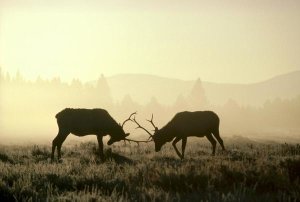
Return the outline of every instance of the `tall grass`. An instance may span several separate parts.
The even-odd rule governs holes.
[[[117,144],[106,150],[105,154],[107,159],[104,163],[100,162],[98,155],[98,148],[96,142],[80,143],[69,147],[63,146],[62,162],[50,163],[50,146],[2,146],[0,153],[0,201],[16,200],[21,201],[134,201],[300,201],[300,146],[284,144],[243,143],[227,140],[227,153],[218,152],[217,156],[211,156],[211,145],[204,141],[198,141],[188,142],[185,160],[180,161],[170,145],[164,146],[160,153],[155,153],[153,145]]]

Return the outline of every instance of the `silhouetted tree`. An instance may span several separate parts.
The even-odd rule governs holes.
[[[144,108],[146,116],[150,118],[149,116],[152,114],[154,114],[156,123],[160,123],[165,121],[166,117],[166,107],[162,105],[157,101],[156,97],[152,96],[154,97],[151,97],[150,101]]]
[[[103,74],[97,81],[96,87],[97,97],[101,98],[99,99],[100,103],[98,103],[105,106],[109,106],[112,105],[113,102],[109,86],[107,81]]]
[[[153,96],[152,96],[149,103],[146,105],[146,108],[151,111],[156,111],[157,109],[162,107],[157,100],[157,98]]]
[[[188,104],[185,98],[181,93],[177,98],[173,106],[173,111],[176,112],[180,111],[184,111],[188,110]]]
[[[73,80],[72,78],[71,87],[71,88],[80,89],[83,87],[83,86],[80,80],[76,78],[74,78]]]
[[[60,77],[55,77],[51,80],[51,84],[54,86],[60,86],[62,83]]]
[[[16,72],[15,80],[17,84],[18,83],[24,82],[24,79],[22,75],[19,70]]]
[[[106,95],[109,95],[110,97],[110,89],[106,79],[102,73],[101,76],[97,81],[96,88],[100,90],[101,92],[102,93]]]
[[[9,83],[11,81],[11,77],[9,73],[7,72],[6,71],[5,81]]]
[[[112,113],[116,115],[116,116],[120,121],[120,119],[124,119],[129,113],[136,112],[140,113],[141,111],[141,106],[136,102],[135,102],[129,94],[126,94],[120,102],[117,102],[113,105],[111,105],[111,109]],[[130,127],[130,124],[129,125]]]
[[[36,79],[36,84],[40,84],[44,82],[42,78],[40,77],[42,76],[38,76]]]
[[[205,92],[201,82],[200,78],[198,78],[195,83],[188,98],[190,106],[192,110],[196,110],[203,109],[206,105],[207,107],[208,102],[206,96],[205,97]]]
[[[230,111],[235,111],[240,108],[238,104],[235,100],[231,99],[230,99],[225,103],[224,108]]]
[[[138,110],[136,109],[138,105],[138,104],[134,102],[129,94],[126,94],[123,99],[121,103],[121,107],[127,110],[131,111]]]

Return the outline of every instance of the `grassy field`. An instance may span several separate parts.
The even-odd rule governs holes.
[[[107,159],[105,163],[99,162],[96,142],[87,142],[70,145],[63,145],[62,152],[62,162],[50,163],[50,145],[12,146],[0,146],[0,201],[14,200],[23,201],[164,201],[300,201],[300,144],[261,143],[252,141],[246,141],[229,138],[224,140],[227,152],[218,151],[216,156],[211,156],[211,147],[207,140],[203,139],[188,139],[186,159],[182,161],[177,157],[174,150],[169,144],[163,147],[161,152],[155,154],[153,144],[129,144],[119,143],[106,148],[105,154]]]

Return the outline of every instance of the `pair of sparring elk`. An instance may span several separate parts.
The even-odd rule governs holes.
[[[169,123],[160,129],[157,128],[153,122],[153,115],[149,121],[155,129],[154,134],[150,133],[147,129],[140,125],[135,118],[136,112],[132,113],[129,118],[124,121],[122,125],[118,124],[109,114],[105,109],[73,109],[67,108],[58,113],[56,117],[59,130],[58,134],[53,141],[51,159],[53,160],[56,147],[57,147],[58,159],[61,159],[61,148],[62,144],[68,135],[71,133],[77,136],[83,136],[91,134],[96,134],[98,142],[101,160],[104,160],[103,149],[103,144],[102,137],[109,134],[110,138],[107,144],[110,145],[121,140],[124,140],[136,142],[147,142],[154,141],[155,145],[155,151],[158,152],[164,144],[173,140],[172,144],[178,156],[182,159],[184,158],[184,154],[187,141],[187,137],[191,136],[202,137],[206,136],[212,145],[212,154],[215,155],[216,141],[213,137],[214,136],[220,144],[223,150],[225,150],[224,144],[219,134],[219,125],[220,121],[218,115],[211,111],[181,112],[176,114]],[[133,121],[138,126],[136,127],[142,129],[150,135],[151,140],[145,141],[139,141],[128,139],[127,137],[130,133],[125,133],[123,128],[126,122]],[[180,153],[175,144],[182,140],[182,152]]]

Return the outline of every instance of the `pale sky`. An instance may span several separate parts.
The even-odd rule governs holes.
[[[280,74],[300,69],[300,0],[230,0],[226,1],[206,0],[154,0],[150,1],[142,0],[114,0],[106,1],[90,0],[86,1],[74,0],[59,0],[55,1],[37,0],[0,0],[0,67],[14,75],[18,69],[26,78],[34,80],[38,75],[47,78],[58,76],[65,80],[70,80],[75,77],[85,81],[97,79],[101,74],[108,76],[123,73],[141,73],[192,80],[199,77],[204,81],[239,83],[248,83],[264,80]]]

